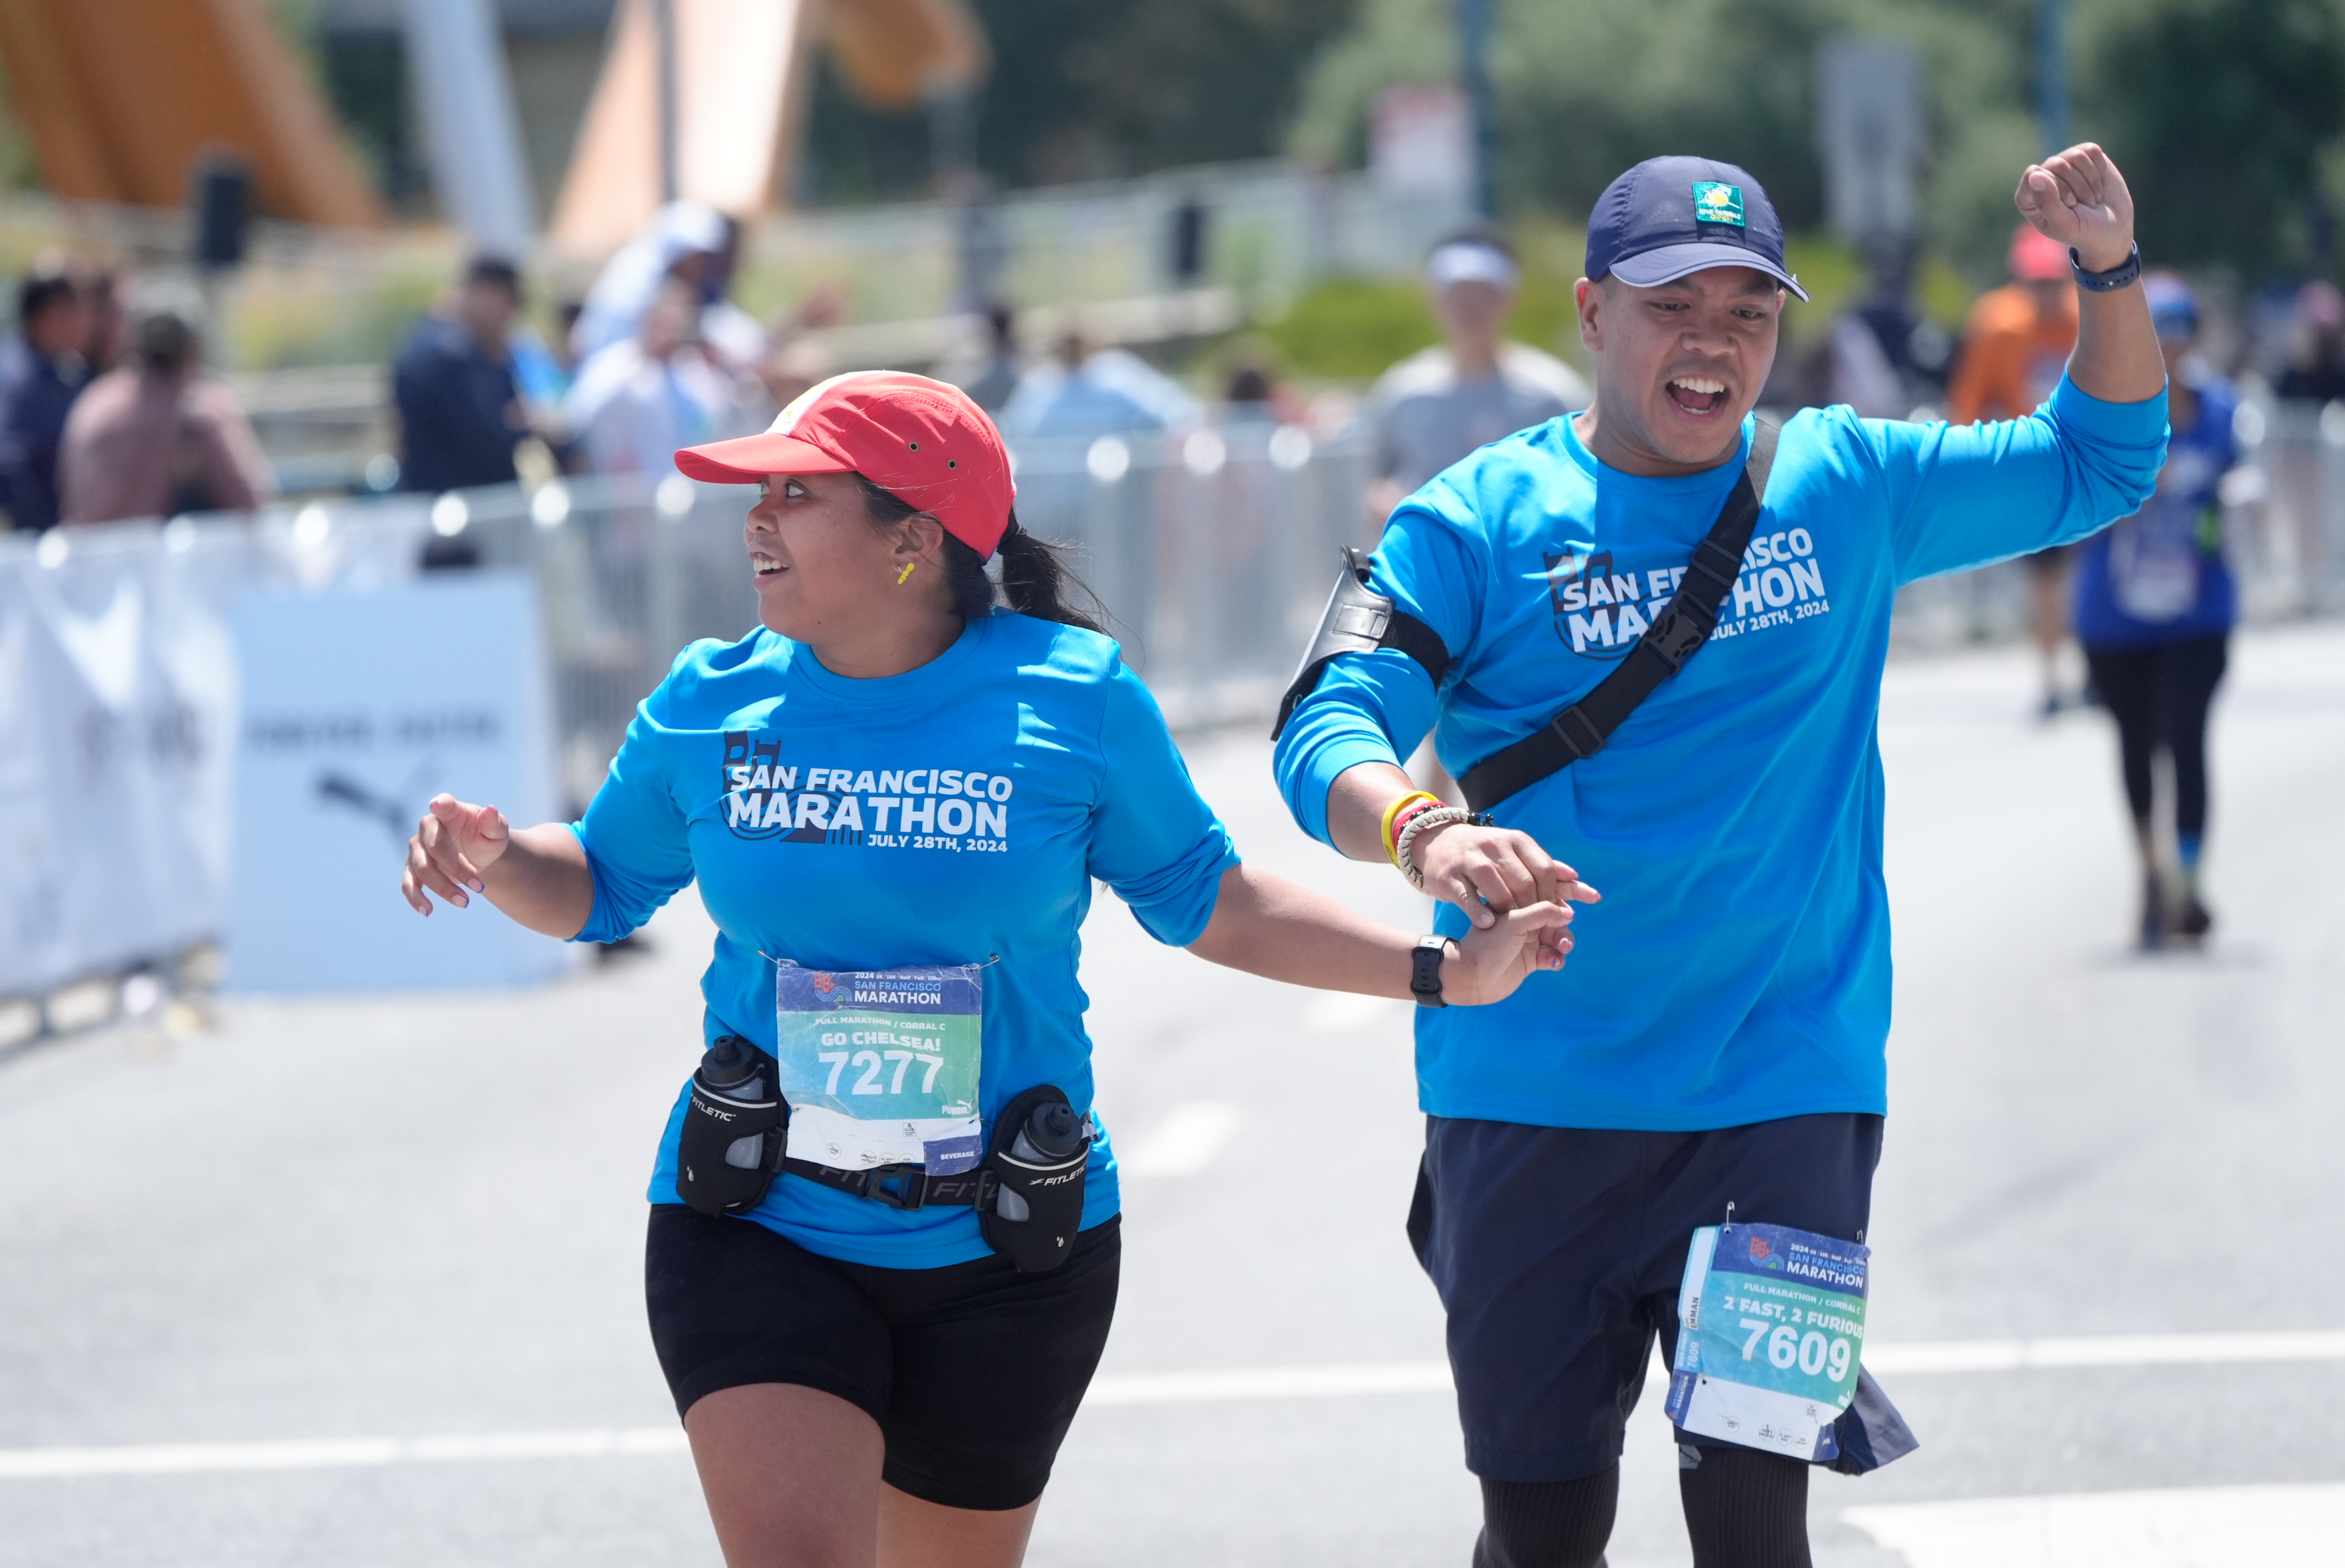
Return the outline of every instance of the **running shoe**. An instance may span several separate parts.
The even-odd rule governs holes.
[[[2172,933],[2195,944],[2203,941],[2212,929],[2212,915],[2194,891],[2186,894],[2179,909],[2175,911],[2170,923]]]

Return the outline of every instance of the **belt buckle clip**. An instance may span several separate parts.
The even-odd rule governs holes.
[[[865,1173],[865,1196],[897,1209],[909,1211],[923,1208],[926,1200],[929,1178],[925,1166],[911,1165],[892,1165],[871,1168]]]

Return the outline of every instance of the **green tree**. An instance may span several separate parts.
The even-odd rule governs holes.
[[[1275,155],[1298,103],[1301,76],[1315,53],[1350,25],[1359,0],[972,0],[995,60],[991,76],[980,91],[976,136],[979,161],[1000,184],[1012,186],[1132,174],[1186,164]],[[879,115],[854,102],[826,66],[817,74],[807,139],[808,175],[817,194],[827,198],[868,199],[919,193],[931,174],[929,130],[921,115]]]
[[[1822,225],[1824,191],[1814,144],[1814,53],[1822,41],[1847,31],[1910,39],[1924,54],[1927,88],[1926,239],[1984,283],[2001,278],[2003,253],[2016,217],[2009,199],[2019,170],[2036,151],[2031,91],[2034,0],[1503,0],[1492,64],[1500,97],[1502,199],[1510,207],[1585,214],[1613,175],[1647,156],[1696,150],[1741,164],[1760,178],[1793,230]],[[1367,104],[1388,84],[1447,79],[1455,69],[1447,0],[1368,0],[1353,29],[1315,62],[1290,141],[1297,152],[1339,164],[1358,161]]]
[[[2139,199],[2143,250],[2156,260],[2188,265],[2228,263],[2253,280],[2300,274],[2317,262],[2314,236],[2323,210],[2333,215],[2339,192],[2324,188],[2322,175],[2337,171],[2345,141],[2345,6],[2337,0],[2101,0],[2080,15],[2076,31],[2080,126],[2112,148]]]

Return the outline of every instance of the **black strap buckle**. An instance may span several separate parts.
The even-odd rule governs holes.
[[[900,1210],[919,1210],[926,1205],[929,1177],[924,1166],[910,1165],[889,1165],[863,1171],[862,1196]]]
[[[1578,759],[1584,759],[1594,755],[1604,748],[1609,738],[1582,710],[1580,705],[1575,704],[1556,716],[1551,722],[1555,731]]]

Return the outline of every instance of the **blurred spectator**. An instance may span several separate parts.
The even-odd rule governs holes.
[[[82,348],[87,334],[88,316],[78,283],[62,257],[38,260],[19,283],[17,335],[0,345],[0,504],[5,504],[16,529],[44,531],[59,522],[59,450],[68,412],[88,380]]]
[[[2284,399],[2326,402],[2345,397],[2345,295],[2326,280],[2308,282],[2298,292],[2289,343],[2289,363],[2274,382],[2275,393]]]
[[[583,443],[594,473],[663,475],[674,473],[674,451],[728,433],[736,422],[733,384],[711,364],[695,339],[701,304],[695,286],[682,279],[672,279],[658,290],[635,335],[600,351],[584,364],[562,409],[565,423]]]
[[[1154,432],[1198,423],[1203,419],[1203,405],[1179,383],[1126,350],[1093,348],[1079,330],[1063,335],[1052,361],[1030,369],[996,419],[1005,439],[1073,439]]]
[[[756,377],[771,405],[770,412],[762,411],[763,420],[744,418],[743,424],[766,423],[805,392],[834,373],[835,362],[831,354],[817,342],[802,335],[778,336],[756,367]]]
[[[2213,921],[2198,892],[2201,850],[2208,815],[2205,745],[2208,706],[2226,667],[2228,634],[2236,617],[2236,586],[2225,563],[2220,481],[2239,458],[2232,429],[2238,395],[2192,351],[2199,323],[2198,301],[2171,275],[2151,274],[2143,284],[2168,371],[2170,439],[2156,493],[2142,509],[2080,545],[2075,617],[2096,690],[2118,728],[2121,769],[2144,881],[2138,942],[2146,949],[2203,939]],[[2170,873],[2162,871],[2154,816],[2155,759],[2162,751],[2169,764],[2177,857]]]
[[[1847,405],[1862,417],[1904,420],[1942,395],[1953,348],[1944,332],[1915,312],[1912,301],[1912,270],[1910,248],[1883,244],[1868,257],[1869,281],[1863,300],[1835,320],[1825,344],[1826,402]]]
[[[1426,282],[1446,341],[1396,363],[1380,377],[1370,397],[1376,426],[1376,469],[1367,501],[1372,518],[1379,524],[1399,502],[1438,473],[1492,441],[1587,405],[1590,395],[1582,379],[1559,359],[1503,338],[1520,278],[1512,248],[1497,229],[1479,225],[1445,239],[1426,260]]]
[[[731,218],[696,202],[675,201],[661,209],[645,229],[606,263],[589,293],[571,333],[570,351],[581,366],[608,348],[634,340],[665,287],[674,282],[688,290],[695,319],[688,325],[692,341],[703,346],[729,371],[747,371],[761,360],[769,343],[765,328],[726,299],[738,258],[739,227]]]
[[[988,353],[980,370],[963,385],[969,397],[990,414],[998,414],[1006,405],[1017,389],[1023,370],[1016,341],[1016,320],[1013,309],[1006,303],[996,300],[985,311],[989,338]]]
[[[515,481],[514,448],[531,430],[516,378],[511,339],[523,298],[520,274],[511,261],[482,256],[469,265],[456,295],[452,316],[430,315],[416,326],[394,365],[394,399],[401,426],[401,488],[431,493]]]
[[[2066,248],[2024,222],[2016,229],[2008,255],[2014,282],[1983,295],[1973,306],[1947,391],[1947,415],[1954,423],[2016,418],[2031,413],[2048,398],[2063,375],[2077,332],[2077,309]],[[2058,546],[2025,557],[2030,573],[2031,635],[2038,651],[2043,686],[2041,714],[2049,718],[2067,704],[2058,676],[2058,653],[2066,633],[2067,560],[2072,546]]]
[[[111,371],[122,361],[127,347],[127,282],[121,271],[110,267],[93,271],[87,279],[85,291],[88,320],[82,348],[83,356],[93,376]]]
[[[1248,354],[1234,361],[1227,373],[1223,392],[1227,419],[1232,424],[1304,423],[1311,417],[1308,403],[1291,384],[1277,380],[1263,361]]]
[[[149,285],[141,289],[127,313],[126,362],[93,382],[74,407],[65,429],[61,463],[65,522],[85,524],[212,510],[249,511],[275,494],[274,478],[251,427],[229,387],[202,372],[200,300],[187,286]]]

